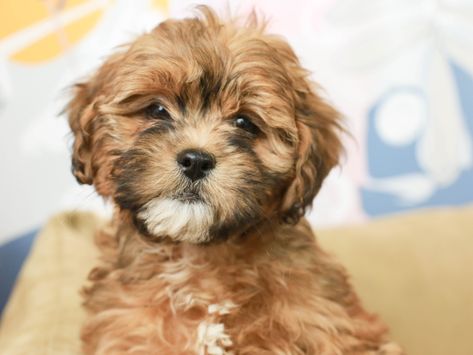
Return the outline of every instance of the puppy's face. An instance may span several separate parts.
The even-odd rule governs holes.
[[[151,239],[170,238],[174,240],[201,243],[242,233],[261,222],[278,218],[296,220],[313,198],[327,173],[337,161],[340,148],[337,132],[339,128],[337,114],[312,91],[303,70],[290,47],[281,39],[263,34],[257,26],[238,27],[231,23],[223,25],[209,9],[203,9],[203,18],[164,22],[150,33],[142,36],[120,53],[111,57],[87,83],[76,85],[76,96],[69,105],[69,120],[75,139],[73,150],[73,171],[79,182],[93,184],[100,194],[113,200],[124,212],[129,213],[137,227]]]

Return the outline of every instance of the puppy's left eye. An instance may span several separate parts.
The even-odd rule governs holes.
[[[150,118],[155,119],[162,119],[167,120],[171,119],[171,117],[167,110],[166,110],[164,106],[158,103],[154,103],[150,105],[145,109],[145,111],[146,115]]]
[[[251,120],[246,117],[242,116],[239,116],[234,119],[234,126],[235,126],[255,135],[257,135],[260,131],[260,130]]]

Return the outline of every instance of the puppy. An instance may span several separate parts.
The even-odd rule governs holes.
[[[75,86],[74,97],[68,107],[69,124],[74,135],[72,172],[80,183],[93,185],[99,194],[114,204],[114,216],[109,226],[97,234],[97,243],[102,253],[101,265],[90,272],[90,284],[83,290],[85,306],[90,315],[82,330],[83,349],[86,354],[319,354],[402,354],[401,349],[385,340],[386,328],[378,319],[363,309],[347,278],[346,271],[319,247],[304,214],[331,168],[336,165],[341,150],[339,114],[317,94],[290,46],[281,38],[267,34],[254,18],[240,27],[235,21],[223,22],[207,7],[201,7],[198,17],[180,20],[167,20],[108,59],[88,81]]]

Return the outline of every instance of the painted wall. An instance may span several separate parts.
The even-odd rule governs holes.
[[[270,30],[287,37],[306,67],[313,71],[313,79],[324,87],[327,97],[340,109],[353,136],[346,141],[347,154],[341,167],[330,175],[316,201],[309,218],[318,226],[361,221],[376,216],[419,208],[443,205],[460,205],[473,201],[473,0],[298,0],[220,1],[200,1],[212,5],[221,13],[246,13],[254,6],[270,20]],[[104,206],[89,187],[78,187],[69,172],[69,145],[71,141],[65,120],[60,113],[68,99],[67,88],[75,81],[90,73],[114,47],[153,27],[167,17],[182,17],[192,14],[193,0],[1,0],[0,5],[0,205],[0,242],[40,225],[53,213],[67,208],[104,210]]]

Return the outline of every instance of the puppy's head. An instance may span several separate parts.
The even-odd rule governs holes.
[[[202,8],[199,18],[165,21],[148,34],[142,36],[106,61],[89,81],[76,85],[75,95],[68,108],[70,126],[75,137],[72,161],[73,173],[80,183],[93,184],[99,194],[114,201],[122,211],[129,214],[143,233],[152,238],[166,237],[178,241],[200,243],[241,233],[262,221],[279,219],[295,223],[313,199],[326,175],[337,162],[341,147],[338,135],[340,127],[337,113],[317,95],[289,45],[283,39],[263,33],[262,27],[252,23],[240,27],[233,23],[223,23],[207,8]]]

